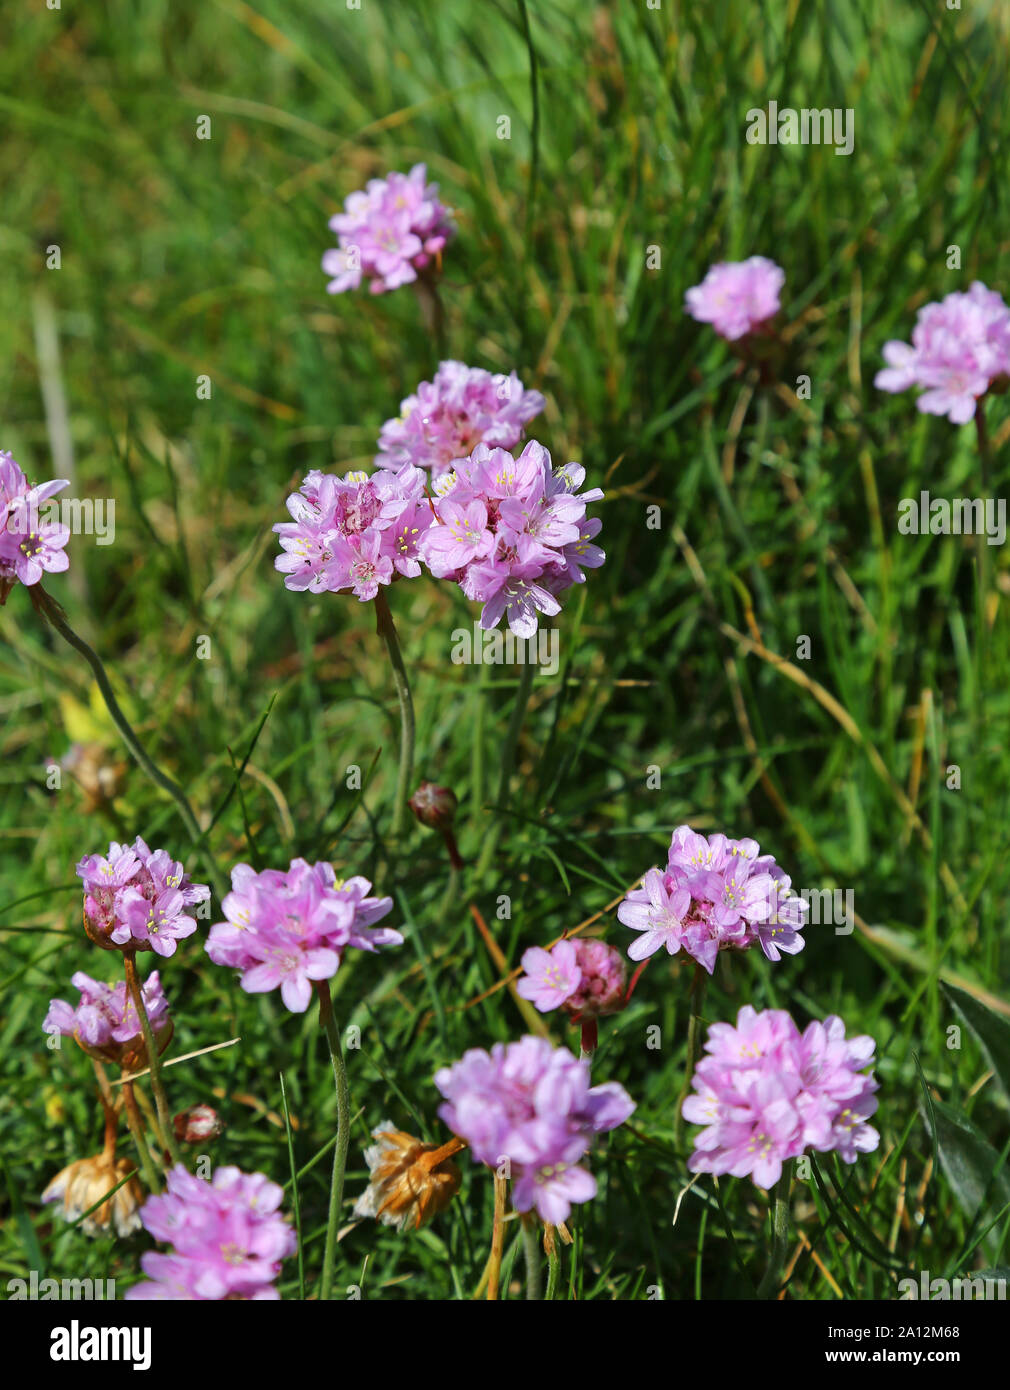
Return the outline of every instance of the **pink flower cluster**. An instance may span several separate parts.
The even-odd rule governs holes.
[[[84,882],[85,894],[84,908],[87,929],[91,938],[110,949],[151,950],[166,958],[175,952],[178,941],[195,933],[198,924],[184,909],[209,899],[210,891],[206,885],[192,884],[181,863],[172,860],[165,850],[151,851],[139,836],[132,846],[111,843],[107,859],[97,854],[84,857],[75,870]]]
[[[275,559],[275,568],[284,574],[287,589],[317,593],[350,589],[361,602],[375,598],[381,585],[389,585],[397,574],[412,578],[420,574],[419,544],[433,520],[433,512],[424,494],[426,474],[409,464],[395,470],[380,470],[369,476],[362,472],[350,472],[343,478],[313,470],[307,476],[299,492],[288,497],[287,506],[294,521],[275,524],[284,553]]]
[[[710,323],[718,334],[729,341],[735,341],[758,330],[778,313],[780,306],[780,293],[786,277],[782,268],[768,258],[754,256],[742,262],[720,262],[710,268],[701,284],[686,290],[685,305],[688,313],[698,321]]]
[[[788,1013],[772,1009],[759,1013],[747,1005],[739,1011],[736,1026],[720,1022],[709,1027],[706,1054],[698,1064],[693,1079],[694,1094],[683,1102],[684,1119],[704,1127],[695,1137],[695,1148],[688,1165],[692,1171],[752,1177],[756,1185],[767,1189],[780,1179],[783,1162],[807,1151],[836,1151],[845,1162],[854,1162],[858,1153],[876,1149],[880,1135],[866,1121],[876,1111],[878,1083],[864,1070],[873,1062],[875,1043],[865,1034],[846,1040],[843,1021],[835,1015],[809,1025],[802,1033]]]
[[[82,996],[76,1007],[58,999],[52,999],[42,1029],[50,1035],[72,1036],[86,1050],[117,1051],[115,1044],[126,1044],[141,1038],[141,1027],[133,1001],[129,996],[125,980],[111,986],[93,979],[83,972],[75,972],[70,981]],[[152,1030],[156,1036],[168,1022],[168,1006],[158,973],[155,969],[142,985],[142,995]]]
[[[56,479],[30,487],[25,474],[9,452],[0,450],[0,605],[5,602],[15,583],[20,582],[27,586],[38,584],[45,572],[54,573],[65,571],[70,564],[65,549],[70,536],[69,528],[60,523],[40,520],[39,508],[70,483],[65,479]]]
[[[434,576],[456,580],[469,600],[482,602],[481,627],[494,629],[505,616],[514,635],[531,638],[538,629],[538,614],[555,615],[561,610],[557,595],[574,583],[585,582],[582,566],[595,569],[604,563],[605,553],[592,542],[602,526],[598,518],[586,518],[586,504],[604,496],[598,487],[579,494],[586,472],[577,462],[553,470],[549,452],[531,439],[516,459],[507,450],[479,444],[468,459],[457,460],[438,486],[437,523],[426,530],[419,541],[420,554]]]
[[[205,949],[213,962],[242,971],[241,986],[248,993],[266,992],[279,987],[284,1005],[293,1012],[305,1012],[311,1000],[312,981],[327,980],[336,974],[346,947],[373,952],[383,946],[402,943],[402,934],[390,928],[375,928],[371,925],[392,910],[391,897],[369,898],[370,882],[360,876],[338,881],[330,864],[294,859],[287,871],[267,870],[258,873],[244,863],[232,870],[232,889],[221,904],[227,920],[213,925]]]
[[[375,295],[415,281],[440,253],[455,232],[449,211],[438,199],[438,185],[427,181],[426,165],[418,164],[406,175],[394,171],[384,179],[369,180],[365,190],[352,193],[345,200],[345,211],[332,217],[328,226],[338,234],[339,247],[326,250],[322,260],[323,271],[331,276],[327,292],[338,293],[358,287],[364,277]]]
[[[436,480],[449,471],[453,461],[468,456],[479,443],[511,450],[522,440],[525,425],[543,410],[545,402],[541,393],[524,388],[516,373],[494,375],[482,369],[469,367],[458,361],[442,361],[432,382],[422,382],[415,393],[402,401],[399,418],[384,422],[379,439],[378,467],[396,469],[408,463],[427,469]]]
[[[295,1232],[279,1210],[283,1195],[282,1188],[260,1173],[246,1174],[236,1167],[220,1167],[209,1181],[193,1176],[179,1163],[167,1174],[167,1193],[149,1198],[140,1212],[143,1225],[156,1240],[172,1244],[172,1253],[148,1252],[140,1261],[148,1280],[131,1287],[124,1296],[128,1300],[219,1301],[280,1299],[274,1284],[282,1261],[294,1253],[297,1243]]]
[[[528,1036],[509,1044],[496,1043],[490,1053],[478,1048],[467,1051],[459,1062],[436,1073],[433,1081],[447,1101],[438,1110],[440,1118],[469,1145],[477,1160],[497,1170],[507,1160],[513,1181],[512,1198],[515,1209],[523,1213],[534,1208],[545,1222],[556,1225],[566,1221],[572,1204],[591,1200],[597,1190],[594,1176],[579,1164],[589,1151],[595,1135],[615,1128],[626,1121],[636,1107],[617,1082],[591,1087],[589,1065],[543,1038]]]
[[[888,366],[876,374],[875,385],[886,392],[900,392],[917,385],[925,391],[915,402],[920,412],[947,416],[953,423],[964,424],[975,417],[977,399],[984,395],[999,378],[1010,378],[1010,309],[997,292],[988,290],[982,282],[974,282],[967,293],[953,292],[919,310],[911,345],[893,340],[884,344],[883,355]]]
[[[733,840],[720,833],[707,838],[682,825],[673,834],[665,874],[654,868],[645,875],[642,888],[631,891],[618,910],[619,921],[642,934],[629,949],[630,958],[641,961],[663,947],[673,956],[682,948],[711,975],[718,952],[724,949],[744,950],[758,943],[769,960],[779,961],[781,952],[794,955],[804,947],[801,931],[808,902],[791,893],[791,881],[769,855],[761,855],[757,842],[751,839]]]
[[[624,1006],[625,963],[619,953],[602,941],[576,939],[559,941],[550,951],[535,947],[526,950],[521,959],[524,975],[516,984],[517,994],[533,1003],[541,1013],[561,1007],[573,1020],[591,1019],[619,1012]]]

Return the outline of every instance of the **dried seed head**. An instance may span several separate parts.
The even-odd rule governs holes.
[[[354,1206],[354,1216],[371,1217],[402,1230],[409,1226],[417,1229],[446,1208],[460,1188],[461,1172],[450,1156],[465,1147],[462,1141],[454,1139],[443,1145],[428,1144],[394,1128],[387,1121],[371,1132],[377,1143],[364,1151],[372,1181]]]
[[[42,1203],[62,1202],[62,1217],[69,1222],[75,1222],[135,1169],[135,1165],[125,1157],[117,1161],[110,1155],[105,1153],[72,1162],[52,1179],[42,1194]],[[135,1177],[131,1178],[82,1222],[81,1229],[90,1236],[108,1234],[111,1229],[119,1237],[126,1237],[141,1227],[139,1208],[143,1200],[143,1193]]]

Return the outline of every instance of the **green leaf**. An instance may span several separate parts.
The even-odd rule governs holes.
[[[967,1116],[953,1107],[933,1099],[931,1108],[935,1139],[940,1165],[961,1207],[971,1219],[975,1219],[985,1207],[1010,1203],[1010,1174],[1001,1162],[1001,1157]],[[928,1125],[930,1117],[926,1107],[921,1106],[922,1113]],[[987,1245],[999,1238],[994,1232]]]
[[[942,983],[941,988],[960,1017],[978,1042],[990,1066],[1006,1094],[1010,1097],[1010,1023],[982,1004],[970,994],[947,983]]]

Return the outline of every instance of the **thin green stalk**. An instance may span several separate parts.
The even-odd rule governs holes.
[[[168,1146],[162,1133],[160,1124],[155,1110],[142,1087],[134,1082],[134,1094],[143,1118],[148,1126],[160,1153],[168,1153]]]
[[[473,731],[471,749],[471,798],[470,819],[471,833],[476,841],[483,827],[484,767],[484,745],[485,711],[487,699],[487,677],[488,667],[484,662],[480,664],[476,695],[476,712],[473,724]]]
[[[521,1220],[526,1272],[526,1301],[540,1301],[542,1297],[542,1264],[540,1248],[540,1221],[533,1213],[524,1213]]]
[[[279,1075],[283,1111],[291,1176],[292,1210],[297,1240],[297,1256],[300,1300],[305,1301],[305,1292],[304,1259],[300,1215],[300,1206],[298,1188],[298,1176],[296,1170],[292,1131],[284,1075],[282,1070]]]
[[[135,952],[129,951],[123,953],[127,986],[137,1011],[145,1044],[152,1089],[163,1138],[174,1163],[181,1162],[181,1155],[175,1139],[167,1098],[161,1077],[161,1068],[157,1045],[143,998],[143,993],[137,969]]]
[[[532,113],[531,128],[531,157],[525,216],[525,238],[528,253],[531,249],[531,239],[539,174],[539,142],[540,112],[537,53],[533,43],[526,0],[517,0],[530,64],[530,82]]]
[[[128,1125],[136,1148],[145,1182],[151,1194],[157,1194],[162,1188],[147,1145],[142,1124],[133,1090],[133,1083],[128,1082],[124,1086],[124,1107],[126,1112]]]
[[[976,553],[980,602],[979,609],[981,621],[980,644],[980,658],[984,660],[986,649],[988,596],[991,585],[991,563],[988,537],[984,528],[976,531]],[[985,397],[977,400],[975,418],[983,497],[987,501],[990,495],[991,463],[991,447],[985,411]]]
[[[544,1301],[556,1301],[560,1280],[560,1254],[558,1248],[558,1234],[556,1226],[548,1229],[547,1249],[548,1269],[547,1288]]]
[[[790,1176],[784,1172],[772,1191],[772,1247],[768,1265],[757,1291],[757,1298],[762,1299],[774,1299],[779,1291],[781,1274],[788,1244]]]
[[[510,785],[515,766],[518,741],[533,685],[534,667],[532,662],[526,662],[522,665],[512,711],[502,747],[502,759],[497,798],[498,815],[503,819],[507,815],[510,797]],[[493,833],[488,833],[485,838],[483,850],[477,868],[478,877],[485,873],[497,848],[497,836]]]
[[[985,398],[981,397],[976,404],[975,420],[981,471],[981,476],[983,491],[987,497],[990,487],[991,465],[991,447],[985,411]]]
[[[92,671],[106,707],[133,758],[152,781],[173,798],[190,837],[202,851],[204,860],[219,898],[229,890],[211,858],[193,810],[183,789],[151,760],[118,703],[102,661],[95,651],[69,626],[63,609],[39,584],[30,588],[32,601],[37,610],[87,662]]]
[[[315,984],[319,1000],[320,1025],[325,1031],[333,1068],[337,1106],[337,1139],[334,1155],[324,1261],[320,1294],[321,1302],[333,1298],[332,1291],[340,1210],[342,1205],[344,1181],[349,1144],[350,1104],[347,1076],[338,1032],[333,1014],[328,981],[320,981]]]
[[[401,742],[392,831],[393,836],[401,836],[405,827],[415,742],[415,717],[409,682],[391,613],[384,592],[380,588],[374,600],[377,623],[377,633],[383,638],[390,658],[401,713]]]
[[[707,985],[707,976],[702,966],[696,963],[694,969],[690,998],[690,1011],[684,1081],[677,1105],[677,1111],[674,1122],[675,1140],[679,1144],[683,1131],[682,1106],[690,1091],[692,1079],[700,1051],[701,1042],[702,1020],[701,1013]]]
[[[421,309],[424,325],[436,353],[437,359],[436,365],[449,357],[447,328],[445,314],[436,279],[423,276],[414,282],[414,290]]]

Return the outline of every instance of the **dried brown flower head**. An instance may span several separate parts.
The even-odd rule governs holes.
[[[442,1145],[429,1144],[393,1128],[387,1121],[371,1132],[377,1143],[364,1151],[372,1181],[354,1206],[354,1216],[371,1217],[402,1230],[410,1225],[417,1229],[446,1208],[459,1189],[461,1181],[460,1170],[450,1157],[466,1146],[462,1141],[455,1138]]]
[[[62,1201],[62,1215],[67,1222],[75,1222],[117,1184],[134,1171],[135,1165],[125,1157],[117,1161],[106,1152],[70,1163],[52,1179],[43,1192],[41,1200],[45,1203]],[[134,1176],[82,1222],[81,1229],[88,1235],[107,1234],[111,1226],[117,1236],[124,1237],[139,1229],[141,1222],[138,1210],[143,1200],[143,1192]]]

